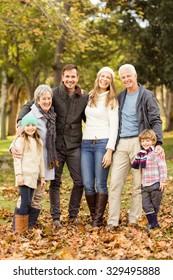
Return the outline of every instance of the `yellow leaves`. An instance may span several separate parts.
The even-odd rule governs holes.
[[[102,13],[105,14],[110,14],[111,13],[111,9],[109,8],[107,8],[103,10]]]
[[[38,28],[35,28],[32,30],[35,35],[38,36],[42,36],[43,35],[43,31]]]
[[[31,45],[29,40],[25,40],[27,41],[18,44],[18,46],[21,52],[23,52],[23,53],[27,51],[28,52],[32,52],[32,45]]]
[[[73,250],[74,249],[68,248],[66,248],[59,254],[57,259],[62,260],[72,260],[77,259],[77,255],[76,254]]]
[[[17,49],[15,45],[10,45],[8,49],[8,55],[10,60],[14,57],[18,56],[17,55]]]

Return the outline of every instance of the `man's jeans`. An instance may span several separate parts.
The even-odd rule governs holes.
[[[101,139],[99,140],[83,140],[82,142],[81,155],[81,166],[82,178],[85,191],[86,194],[94,194],[97,192],[104,193],[108,193],[107,182],[108,175],[109,171],[109,166],[108,168],[104,168],[102,167],[102,163],[103,157],[106,152],[106,147],[108,140],[109,139]]]

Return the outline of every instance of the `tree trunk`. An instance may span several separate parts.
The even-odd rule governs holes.
[[[58,86],[56,85],[60,84],[61,80],[61,76],[63,65],[62,60],[64,51],[65,43],[65,39],[63,34],[62,37],[57,43],[55,57],[55,62],[53,66],[54,74],[54,86]]]
[[[7,139],[6,138],[6,106],[7,90],[7,76],[5,71],[2,71],[2,78],[1,95],[1,109],[0,113],[1,119],[0,117],[1,121],[1,140]]]
[[[173,130],[173,94],[164,86],[162,86],[161,89],[161,106],[162,106],[165,118],[165,126],[164,131],[169,131]]]
[[[8,126],[8,136],[14,135],[16,132],[16,118],[18,110],[19,98],[19,89],[16,85],[12,84],[9,86],[8,93]]]
[[[168,117],[166,118],[166,122],[165,131],[172,131],[173,129],[173,94],[169,93],[170,99],[169,97],[170,103],[170,105],[168,109],[168,115],[167,113]]]
[[[63,32],[62,35],[61,39],[57,42],[56,50],[55,55],[55,61],[53,66],[54,74],[54,86],[57,86],[61,81],[61,77],[63,65],[63,56],[65,49],[65,45],[67,33],[66,26],[62,25]],[[64,13],[69,16],[70,15],[70,11],[71,7],[72,4],[68,3],[64,3],[64,8],[65,12]]]
[[[23,86],[21,87],[18,86],[14,84],[11,84],[8,89],[8,111],[7,109],[8,117],[8,136],[13,135],[16,133],[16,121],[18,113],[18,111],[29,99],[29,95],[28,88]]]

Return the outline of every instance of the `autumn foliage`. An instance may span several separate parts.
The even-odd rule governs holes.
[[[120,260],[149,260],[147,259],[169,260],[173,258],[173,221],[172,198],[173,180],[171,175],[169,175],[169,181],[164,193],[162,204],[159,216],[159,220],[161,228],[147,232],[144,231],[147,222],[144,213],[139,222],[140,227],[139,229],[128,227],[127,214],[130,201],[131,187],[132,179],[130,174],[122,195],[122,200],[121,223],[119,229],[113,232],[107,231],[106,227],[102,227],[98,229],[93,229],[90,225],[90,220],[88,208],[84,196],[82,201],[80,215],[80,222],[77,227],[70,223],[68,219],[68,204],[72,183],[68,171],[64,172],[61,192],[62,228],[56,233],[52,233],[52,220],[49,211],[49,202],[48,185],[45,193],[45,197],[43,203],[43,208],[36,227],[27,231],[26,233],[20,236],[14,234],[11,229],[11,224],[13,215],[13,211],[18,195],[17,191],[14,186],[14,178],[11,158],[8,162],[10,169],[1,171],[1,182],[0,195],[1,199],[0,206],[0,260],[41,260],[111,260],[115,259]],[[105,215],[105,225],[108,217],[108,206]],[[169,159],[169,165],[172,164],[172,159]]]

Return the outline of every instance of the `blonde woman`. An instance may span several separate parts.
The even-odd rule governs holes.
[[[108,67],[104,67],[98,72],[93,89],[90,93],[89,101],[85,110],[86,118],[86,123],[83,134],[81,154],[81,168],[83,183],[85,191],[85,195],[92,219],[92,227],[98,227],[102,225],[102,221],[108,198],[107,180],[112,159],[112,154],[115,148],[116,141],[118,130],[118,104],[115,91],[114,78],[114,73],[112,69]]]

